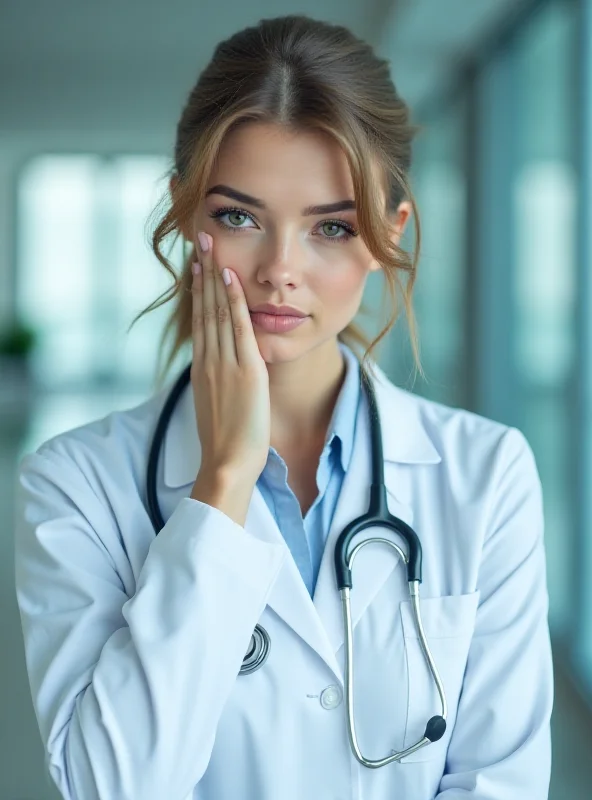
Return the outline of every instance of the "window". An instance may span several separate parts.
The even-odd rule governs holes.
[[[173,280],[151,251],[147,223],[151,211],[167,189],[167,159],[149,156],[123,156],[108,159],[94,155],[43,155],[29,162],[23,171],[18,185],[17,306],[20,317],[39,332],[39,346],[33,362],[35,381],[40,391],[27,448],[54,434],[111,411],[140,401],[151,394],[157,361],[157,347],[171,304],[151,312],[126,333],[133,317],[170,287]],[[178,240],[167,257],[178,270],[181,263],[181,246]]]

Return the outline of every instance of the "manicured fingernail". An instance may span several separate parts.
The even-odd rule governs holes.
[[[201,268],[201,266],[199,262],[193,262],[192,266],[193,270],[193,273],[196,275],[200,274]]]
[[[203,232],[199,232],[198,237],[201,248],[203,252],[207,252],[209,249],[209,243],[207,234]]]
[[[222,272],[222,275],[224,282],[227,286],[230,285],[231,281],[231,276],[229,271],[228,268],[224,268]]]

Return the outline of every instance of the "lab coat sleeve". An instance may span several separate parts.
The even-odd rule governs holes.
[[[121,540],[113,513],[77,465],[65,455],[47,449],[25,456],[19,467],[16,490],[15,579],[32,700],[46,753],[45,765],[65,800],[185,800],[207,769],[221,712],[232,689],[255,627],[286,555],[282,546],[257,540],[217,508],[183,497],[160,533],[151,542],[133,592],[126,594],[108,543]]]
[[[550,721],[553,701],[553,672],[547,616],[548,611],[542,491],[533,453],[522,432],[510,427],[505,434],[494,471],[488,525],[484,540],[479,579],[480,600],[455,725],[449,745],[445,770],[436,800],[514,800],[518,798],[541,800],[548,798],[551,761]]]

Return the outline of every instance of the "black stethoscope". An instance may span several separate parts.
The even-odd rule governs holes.
[[[371,768],[378,768],[407,756],[442,737],[446,729],[447,705],[443,687],[426,640],[420,613],[419,588],[422,578],[422,549],[418,536],[409,525],[389,512],[384,481],[382,438],[378,409],[372,381],[362,367],[360,373],[361,384],[365,385],[369,406],[372,455],[372,478],[369,509],[365,514],[349,523],[338,537],[335,547],[334,558],[337,587],[341,596],[346,648],[345,666],[346,702],[349,740],[353,752],[360,763]],[[433,716],[427,723],[424,735],[417,743],[404,750],[378,760],[369,760],[362,755],[357,742],[354,717],[353,678],[353,637],[351,620],[350,591],[352,587],[352,568],[355,557],[361,548],[372,542],[380,542],[393,547],[406,565],[408,586],[415,623],[422,650],[438,691],[441,707],[441,715]],[[146,491],[148,512],[157,535],[165,524],[158,504],[156,483],[158,458],[166,430],[179,397],[190,381],[191,362],[181,373],[167,398],[157,422],[148,458]],[[260,668],[266,660],[270,650],[270,639],[266,630],[258,624],[252,635],[249,649],[244,659],[239,674],[249,674]],[[389,539],[378,537],[364,539],[349,552],[349,545],[354,536],[369,527],[378,526],[386,527],[402,536],[407,546],[407,553]]]

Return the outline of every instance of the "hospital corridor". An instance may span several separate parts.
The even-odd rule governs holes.
[[[542,800],[534,775],[540,766],[545,785],[546,747],[504,766],[504,737],[523,733],[525,748],[546,733],[531,731],[553,689],[549,799],[590,800],[592,798],[592,0],[258,0],[208,4],[202,0],[0,1],[0,800]],[[272,447],[260,486],[259,506],[251,505],[244,527],[257,529],[255,513],[266,514],[270,530],[281,530],[295,561],[280,565],[278,546],[262,539],[231,554],[243,599],[235,624],[253,628],[257,603],[262,615],[254,634],[251,673],[238,676],[218,730],[207,729],[208,767],[190,795],[181,769],[169,791],[156,786],[167,749],[146,736],[135,749],[130,741],[94,739],[91,753],[91,713],[112,731],[118,700],[109,705],[109,686],[117,693],[127,685],[134,711],[121,712],[139,735],[168,716],[158,701],[143,710],[123,668],[98,682],[96,709],[77,683],[58,689],[58,647],[53,666],[44,644],[52,638],[51,623],[41,621],[53,602],[56,625],[69,627],[58,578],[81,582],[71,598],[78,612],[98,613],[99,597],[132,595],[141,560],[155,570],[154,593],[167,579],[150,560],[177,540],[141,542],[133,548],[125,537],[143,519],[130,495],[125,468],[142,473],[148,448],[135,440],[129,466],[116,448],[126,446],[151,409],[150,403],[120,424],[117,417],[104,453],[118,502],[100,491],[94,464],[73,488],[66,517],[75,531],[89,530],[96,514],[118,514],[93,540],[79,546],[49,522],[42,528],[56,548],[26,568],[18,472],[24,458],[60,434],[164,397],[193,356],[188,337],[178,347],[163,383],[158,381],[173,335],[167,327],[174,303],[192,293],[187,240],[170,234],[166,215],[173,192],[181,192],[170,180],[174,164],[198,175],[187,143],[201,123],[196,111],[202,71],[204,87],[223,84],[219,73],[205,69],[213,57],[226,65],[236,98],[270,102],[291,73],[286,66],[258,86],[261,52],[251,52],[252,63],[229,67],[245,50],[217,44],[259,21],[289,15],[295,31],[300,17],[347,27],[388,63],[390,76],[415,125],[408,181],[417,205],[403,230],[399,247],[411,254],[421,236],[412,297],[415,339],[400,285],[395,320],[372,355],[389,382],[427,404],[416,406],[431,440],[416,439],[413,425],[399,422],[408,435],[403,443],[382,416],[386,461],[391,451],[422,478],[411,486],[446,491],[446,482],[427,477],[452,474],[453,496],[464,498],[459,509],[446,499],[436,514],[420,506],[418,490],[391,484],[403,512],[408,507],[424,551],[425,633],[410,609],[414,607],[401,566],[375,587],[351,588],[356,659],[362,676],[375,640],[389,655],[394,707],[391,742],[387,725],[376,734],[378,756],[410,746],[416,714],[422,729],[444,707],[421,637],[433,648],[458,728],[483,706],[483,733],[465,760],[459,753],[462,730],[371,771],[352,756],[347,731],[346,688],[335,676],[322,682],[310,735],[298,740],[319,755],[305,779],[328,780],[341,758],[352,764],[331,789],[303,796],[281,772],[300,775],[297,764],[260,765],[259,734],[268,719],[278,727],[264,742],[281,753],[292,708],[264,706],[267,691],[290,691],[275,672],[280,646],[297,667],[330,671],[336,655],[319,648],[315,662],[306,639],[322,638],[314,606],[332,609],[330,633],[344,641],[332,557],[323,559],[323,540],[316,535],[350,497],[334,477],[358,469],[356,440],[340,427],[353,397],[352,361],[339,398],[339,436],[327,460],[317,452],[317,484],[292,457],[294,495],[284,480],[284,461]],[[508,657],[517,623],[505,637],[486,638],[494,627],[484,593],[491,577],[484,565],[475,590],[461,588],[465,559],[446,549],[437,568],[449,570],[449,583],[437,573],[428,536],[454,537],[456,520],[486,519],[477,478],[493,482],[498,462],[475,457],[481,429],[485,440],[499,425],[519,430],[534,457],[545,513],[542,549],[532,581],[547,591],[552,674],[533,651],[530,663]],[[355,209],[335,202],[335,215],[316,216],[325,228],[338,226],[347,245],[306,238],[311,217],[288,217],[290,190],[278,194],[285,205],[275,224],[261,200],[274,178],[263,168],[253,198],[248,193],[249,165],[236,166],[242,152],[263,154],[265,164],[290,151],[303,174],[320,177],[306,157],[320,153],[307,139],[265,145],[237,135],[215,166],[233,165],[242,176],[243,191],[228,189],[229,179],[209,191],[226,195],[224,207],[208,215],[217,251],[237,273],[254,264],[250,289],[263,301],[271,280],[295,281],[291,303],[306,298],[306,284],[335,309],[335,318],[346,319],[347,288],[357,286],[354,254],[362,244],[350,230]],[[267,310],[250,311],[258,342],[265,342],[273,361],[312,340],[318,323],[309,315],[285,327]],[[356,322],[371,342],[385,328],[393,312],[381,269],[369,272]],[[193,468],[195,441],[179,429],[188,404],[181,402],[158,478],[178,490]],[[519,519],[511,542],[515,561],[506,562],[494,535],[484,554],[522,590],[535,512]],[[194,546],[198,556],[223,564],[247,509],[230,502],[223,525],[220,509],[208,509],[213,530],[219,522],[222,547],[216,556],[209,538]],[[455,634],[455,609],[491,625],[470,651],[465,672],[453,673],[454,649],[462,646],[464,628]],[[373,753],[374,740],[363,734],[381,713],[380,691],[361,697],[356,707],[362,749]],[[293,622],[300,639],[291,633],[288,594],[263,593],[262,582],[288,574],[303,607],[303,618]],[[79,679],[92,681],[94,665],[86,661],[82,624],[59,650],[74,670],[80,659]],[[45,464],[56,494],[46,501],[57,509],[71,483],[62,469],[70,445]],[[15,581],[39,599],[37,628],[29,631],[19,611]],[[455,769],[469,782],[473,756],[500,762],[469,785],[428,771]],[[195,499],[216,496],[212,487],[184,482],[186,496],[174,513],[196,514]],[[45,673],[38,719],[24,653]],[[130,644],[121,623],[101,658],[124,658]],[[149,747],[153,766],[142,786],[134,782],[134,755]],[[46,753],[43,737],[53,719],[53,741],[89,770]],[[410,601],[399,623],[397,600],[375,612],[397,579],[402,601]],[[201,109],[209,109],[212,129],[227,114],[211,90]],[[221,592],[229,573],[219,580],[196,567],[202,591]],[[470,430],[449,467],[441,442]],[[78,557],[95,557],[114,571],[83,575]],[[87,713],[86,723],[52,715],[72,689],[70,714]],[[158,262],[153,237],[159,222],[166,258],[183,279]],[[248,230],[231,237],[221,218],[244,216]],[[491,683],[469,682],[482,651]],[[229,679],[221,656],[199,673]],[[171,663],[172,685],[191,680],[191,670]],[[162,619],[179,620],[189,616],[172,598]],[[142,591],[123,610],[133,632]],[[216,624],[225,619],[226,603],[205,602]],[[243,796],[220,796],[218,786],[245,785]],[[196,323],[187,306],[177,313],[186,333]],[[352,72],[339,89],[346,98],[360,85]],[[494,421],[495,426],[480,428],[476,418],[452,415],[457,409]],[[502,528],[517,509],[509,503],[495,516]],[[117,791],[114,766],[101,773],[98,760],[123,765]],[[285,94],[277,115],[293,113],[292,93]],[[348,101],[332,102],[336,118],[346,119]],[[515,600],[520,613],[533,612],[530,596]],[[343,199],[309,191],[310,203]],[[341,69],[339,56],[326,55],[326,70]],[[42,580],[55,577],[57,588],[43,596]],[[509,498],[523,483],[504,478]],[[191,583],[192,570],[179,569],[180,585]],[[190,698],[181,709],[190,736]],[[162,503],[164,519],[172,516],[171,495]],[[362,553],[357,564],[362,575],[372,561]],[[210,624],[196,626],[216,646]],[[238,414],[247,413],[241,398],[229,404]],[[159,623],[145,628],[147,648]],[[157,667],[141,686],[152,691]],[[253,775],[241,776],[242,763],[253,763]],[[145,587],[141,604],[159,599]],[[378,682],[388,667],[373,663]],[[493,685],[505,702],[486,697]],[[208,249],[194,250],[208,267]],[[315,373],[324,382],[334,365]],[[371,101],[363,108],[372,128]],[[310,114],[318,107],[310,88]],[[402,115],[393,112],[390,124],[398,125]]]

